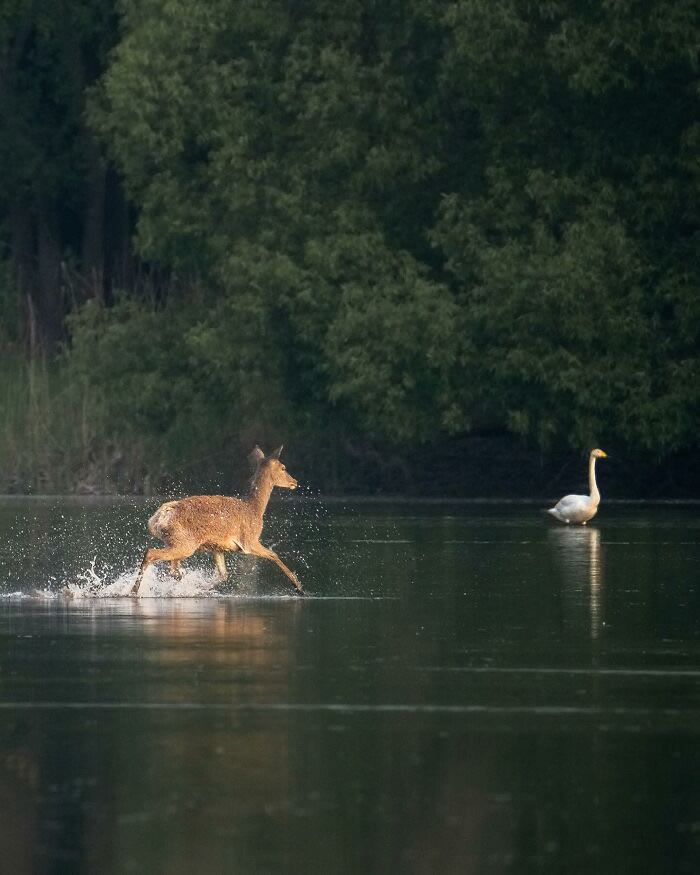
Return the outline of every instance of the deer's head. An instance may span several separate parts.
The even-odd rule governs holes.
[[[280,457],[283,446],[279,447],[268,456],[265,456],[262,450],[257,445],[250,455],[249,459],[255,471],[254,477],[262,477],[269,478],[273,486],[292,489],[296,488],[298,484],[296,479],[291,476],[287,471],[285,465],[281,462]]]

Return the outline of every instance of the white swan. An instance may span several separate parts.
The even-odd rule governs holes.
[[[597,458],[606,458],[607,454],[602,449],[592,449],[589,458],[589,475],[590,495],[568,495],[562,498],[554,507],[550,508],[547,512],[565,524],[575,523],[584,525],[596,515],[600,500],[600,494],[597,486],[595,474],[595,463]]]

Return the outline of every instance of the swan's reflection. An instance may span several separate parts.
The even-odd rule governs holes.
[[[602,623],[602,592],[603,578],[601,552],[600,530],[594,526],[560,528],[548,530],[550,541],[555,546],[564,574],[564,592],[579,606],[585,605],[585,594],[588,590],[588,604],[591,639],[598,639]]]

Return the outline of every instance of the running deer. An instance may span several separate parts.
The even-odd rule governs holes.
[[[257,445],[249,456],[254,472],[249,492],[245,498],[221,496],[191,496],[162,504],[148,521],[148,532],[165,543],[165,548],[148,548],[145,552],[138,574],[131,591],[132,595],[137,595],[145,569],[155,561],[170,561],[172,575],[180,579],[179,562],[200,550],[212,552],[216,570],[222,581],[227,579],[225,551],[241,552],[273,561],[291,581],[298,595],[303,596],[304,592],[295,575],[272,550],[258,542],[263,526],[263,518],[272,490],[275,486],[292,489],[296,488],[297,482],[286,470],[280,459],[281,446],[267,457]]]

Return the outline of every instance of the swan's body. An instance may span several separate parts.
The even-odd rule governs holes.
[[[595,463],[597,458],[606,458],[607,454],[599,449],[593,449],[589,457],[589,479],[590,495],[577,495],[573,494],[565,496],[552,508],[548,509],[548,513],[565,524],[580,524],[584,525],[596,515],[600,500],[600,494],[597,486],[595,474]]]

